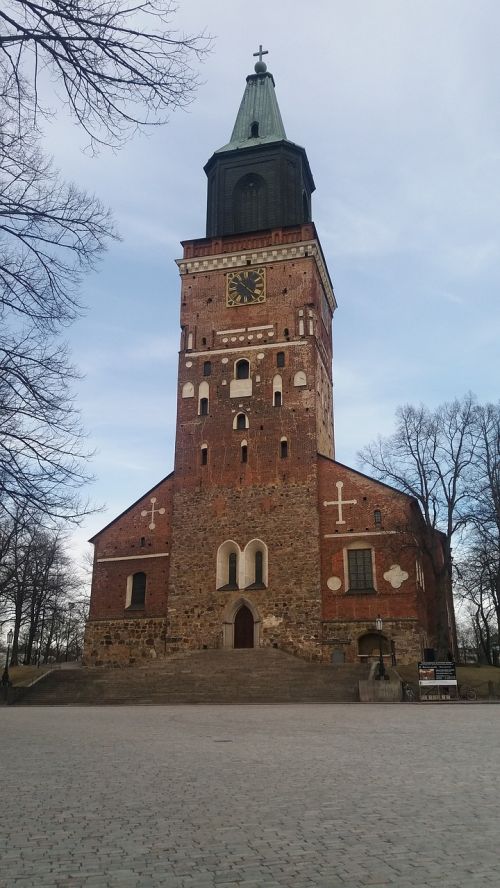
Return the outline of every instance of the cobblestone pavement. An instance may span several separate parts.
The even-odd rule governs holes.
[[[500,886],[498,859],[500,772],[498,754],[500,706],[471,704],[444,706],[404,705],[339,705],[11,708],[0,710],[1,793],[0,886],[44,886],[213,888],[222,886],[316,888],[479,888]]]

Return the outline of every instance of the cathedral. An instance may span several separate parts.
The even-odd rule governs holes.
[[[366,661],[379,654],[379,644],[389,662],[411,662],[430,655],[435,646],[439,613],[447,613],[449,641],[453,649],[454,625],[452,601],[439,602],[432,572],[420,542],[422,518],[414,499],[335,460],[331,327],[337,299],[312,217],[311,199],[315,186],[305,149],[287,139],[276,96],[274,80],[259,51],[254,73],[249,75],[229,143],[216,150],[205,166],[208,183],[206,237],[182,242],[183,256],[177,261],[180,277],[180,335],[174,470],[93,537],[95,552],[89,620],[86,629],[84,661],[87,665],[124,665],[145,662],[186,650],[274,647],[306,659],[337,663]]]

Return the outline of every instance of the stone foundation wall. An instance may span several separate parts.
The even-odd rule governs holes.
[[[168,654],[167,645],[167,621],[162,618],[137,618],[133,619],[89,621],[86,626],[85,633],[83,665],[88,666],[120,666],[145,664]]]
[[[360,662],[358,647],[358,641],[364,634],[375,632],[373,621],[364,621],[360,620],[347,622],[335,621],[323,621],[323,659],[330,662],[334,652],[344,652],[345,662]],[[428,643],[426,634],[418,622],[411,620],[393,620],[385,619],[383,626],[383,635],[389,642],[394,641],[397,664],[403,665],[421,660],[423,649]]]

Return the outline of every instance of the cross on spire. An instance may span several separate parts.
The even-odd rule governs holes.
[[[268,54],[269,51],[265,50],[262,49],[262,43],[261,45],[260,43],[258,52],[254,53],[253,54],[254,57],[258,57],[259,58],[259,62],[262,62],[262,57],[264,54]]]

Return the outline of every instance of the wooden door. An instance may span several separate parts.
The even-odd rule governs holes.
[[[234,648],[254,648],[254,621],[253,616],[250,610],[246,605],[242,605],[236,615],[234,623]]]

